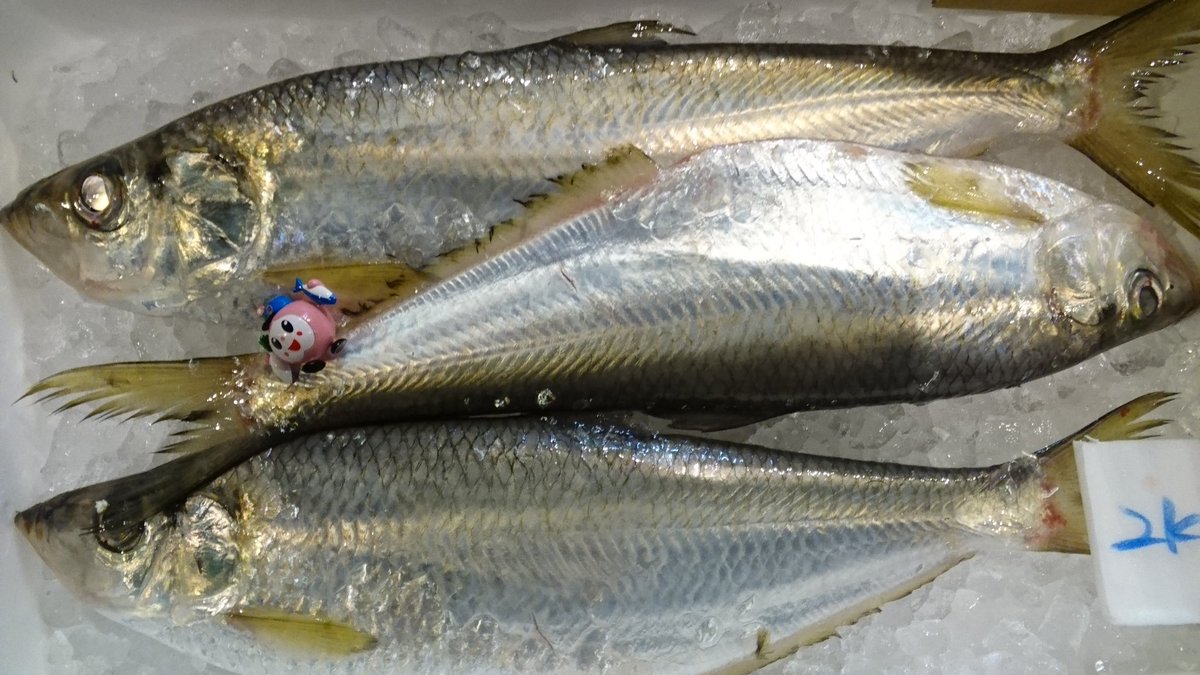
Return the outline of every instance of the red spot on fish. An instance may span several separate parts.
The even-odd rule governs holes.
[[[1042,517],[1042,522],[1047,531],[1052,531],[1066,527],[1068,523],[1065,517],[1055,506],[1056,505],[1048,498],[1058,491],[1058,486],[1049,480],[1043,480],[1041,486],[1044,495],[1046,499]]]
[[[1053,530],[1067,527],[1068,523],[1064,516],[1050,503],[1045,509],[1042,520],[1044,525],[1049,529]]]
[[[298,351],[302,348],[300,344],[297,340],[293,340],[293,342],[289,345],[288,350],[291,351]]]

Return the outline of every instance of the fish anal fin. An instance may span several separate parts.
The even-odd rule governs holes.
[[[1156,392],[1141,396],[1110,412],[1071,435],[1038,452],[1036,458],[1042,470],[1042,490],[1046,497],[1041,516],[1041,521],[1026,541],[1030,549],[1070,553],[1088,553],[1090,549],[1074,450],[1074,441],[1087,439],[1101,441],[1134,440],[1153,436],[1152,431],[1167,422],[1160,419],[1145,419],[1146,415],[1162,405],[1174,399],[1175,393]]]
[[[669,422],[669,429],[673,431],[702,432],[716,432],[739,428],[774,418],[787,413],[787,409],[778,411],[761,411],[750,413],[709,412],[705,411],[672,413],[660,416]]]
[[[905,597],[971,556],[964,554],[927,568],[895,585],[844,608],[817,622],[781,639],[772,641],[765,628],[757,632],[754,652],[747,657],[708,671],[708,675],[745,675],[795,653],[800,649],[823,641],[835,635],[840,628],[850,625],[878,610],[883,604]]]
[[[1045,222],[1045,216],[1006,192],[1004,186],[990,177],[974,171],[934,160],[909,162],[905,166],[906,181],[912,192],[930,203],[943,208],[997,216],[1038,224]]]
[[[563,43],[581,47],[612,47],[658,45],[667,44],[661,37],[670,34],[695,35],[694,31],[657,20],[635,20],[615,23],[604,26],[581,30],[554,38],[552,42]]]
[[[237,628],[248,632],[265,645],[287,652],[326,657],[346,656],[370,650],[376,646],[377,640],[373,635],[342,622],[318,615],[306,615],[275,608],[244,608],[225,615],[227,622]]]
[[[276,267],[263,271],[262,278],[266,283],[289,290],[297,277],[305,280],[318,278],[336,294],[338,301],[336,306],[344,315],[357,316],[389,298],[416,294],[430,282],[428,275],[405,264],[392,262],[366,264],[300,264]]]

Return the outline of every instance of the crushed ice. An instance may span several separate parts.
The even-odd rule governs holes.
[[[525,31],[506,24],[499,10],[423,27],[389,16],[324,22],[280,19],[275,23],[174,34],[138,33],[71,62],[48,63],[43,87],[14,119],[3,120],[16,152],[16,184],[0,184],[0,200],[9,200],[18,188],[67,164],[128,140],[201,105],[277,79],[332,65],[511,46],[579,27],[562,23],[557,31]],[[1129,629],[1110,626],[1101,613],[1087,557],[1007,552],[978,556],[871,617],[771,668],[786,673],[1037,672],[1155,672],[1192,669],[1200,660],[1200,627]],[[1182,392],[1182,401],[1199,402],[1200,316],[1143,339],[1068,371],[1012,391],[918,407],[903,405],[800,415],[761,425],[747,436],[757,443],[817,453],[945,466],[995,463],[1047,444],[1121,402],[1155,388]],[[746,41],[873,42],[967,49],[1024,51],[1042,48],[1089,26],[1040,16],[933,12],[924,2],[873,0],[849,5],[793,7],[763,2],[735,8],[707,28],[681,10],[647,14],[697,29],[705,39]],[[131,315],[84,302],[6,239],[0,253],[23,304],[19,318],[25,385],[61,369],[100,361],[215,354],[246,347],[231,328]],[[46,638],[44,664],[55,673],[153,673],[156,664],[169,663],[177,675],[215,671],[85,609],[42,568],[23,581],[34,586]],[[15,492],[22,497],[35,498],[148,466],[165,430],[80,423],[77,416],[47,417],[44,407],[22,413],[32,430],[23,451],[36,454],[41,470]],[[1000,144],[991,155],[1008,163],[1036,170],[1146,213],[1139,201],[1075,151],[1025,139]],[[1200,409],[1177,404],[1169,408],[1183,434],[1200,432]],[[707,617],[697,625],[698,649],[719,625],[738,626],[737,607],[726,617]],[[601,666],[585,648],[578,655],[580,665]]]

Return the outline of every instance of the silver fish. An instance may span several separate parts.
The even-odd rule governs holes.
[[[128,144],[64,170],[29,187],[0,213],[0,223],[53,271],[87,296],[125,309],[162,314],[180,313],[216,320],[242,320],[264,294],[296,276],[318,276],[348,296],[360,279],[337,276],[346,263],[420,262],[517,213],[513,201],[549,189],[546,179],[600,161],[611,148],[631,144],[666,163],[713,145],[790,137],[849,141],[902,150],[954,156],[975,152],[1005,133],[1045,134],[1069,141],[1143,196],[1195,230],[1200,210],[1188,188],[1200,187],[1200,173],[1155,124],[1156,107],[1142,92],[1183,60],[1200,27],[1200,4],[1194,0],[1165,0],[1058,48],[1035,54],[988,54],[899,47],[824,45],[661,45],[660,36],[675,29],[655,22],[631,22],[510,50],[340,68],[283,81],[213,104]]]
[[[183,499],[174,510],[117,532],[97,526],[98,513],[118,508],[147,483],[174,482],[204,455],[191,455],[135,476],[66,493],[18,514],[15,522],[62,583],[120,621],[236,672],[693,672],[725,666],[725,672],[747,672],[822,638],[886,601],[902,596],[977,551],[1000,547],[1087,553],[1087,538],[1071,440],[1139,437],[1163,422],[1140,418],[1170,397],[1153,393],[1135,400],[1060,442],[1002,465],[976,469],[935,469],[824,458],[751,446],[654,435],[590,420],[516,418],[350,429],[291,441],[243,464]]]
[[[564,180],[561,192],[532,205],[526,217],[495,230],[489,243],[447,256],[419,273],[409,294],[344,333],[346,349],[320,371],[289,384],[273,375],[263,354],[192,361],[113,364],[69,370],[41,381],[29,393],[68,399],[62,409],[87,404],[99,415],[146,414],[195,423],[180,441],[190,450],[241,437],[262,448],[284,435],[360,423],[556,410],[644,410],[673,420],[678,428],[721,429],[804,409],[959,396],[1017,385],[1074,364],[1121,342],[1171,324],[1192,310],[1200,299],[1196,268],[1143,218],[1056,182],[1024,171],[979,162],[912,155],[849,144],[791,140],[716,147],[665,169],[633,150]]]

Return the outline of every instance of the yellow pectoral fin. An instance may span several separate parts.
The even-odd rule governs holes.
[[[307,281],[314,278],[320,279],[338,298],[337,308],[345,314],[355,316],[390,298],[416,294],[428,284],[429,276],[402,263],[389,263],[331,265],[325,264],[308,265],[304,264],[272,268],[263,272],[263,281],[289,291],[297,278]]]
[[[374,648],[378,642],[375,637],[350,625],[321,616],[303,615],[272,608],[246,608],[226,615],[226,620],[232,625],[253,635],[257,640],[270,647],[290,652],[329,657],[347,656]]]
[[[990,177],[965,168],[957,167],[934,161],[922,162],[911,162],[906,165],[906,181],[913,193],[933,204],[943,208],[997,216],[1039,224],[1045,221],[1044,215],[1005,192],[1005,188]]]

